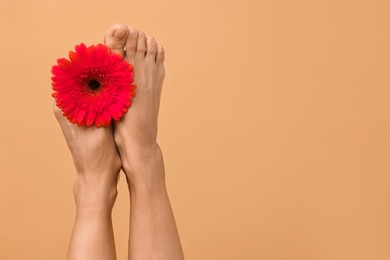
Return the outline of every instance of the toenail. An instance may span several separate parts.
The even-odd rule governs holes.
[[[126,31],[120,29],[118,30],[114,30],[113,35],[115,38],[119,39],[123,39],[125,37],[126,33]]]
[[[139,36],[143,36],[145,34],[143,32],[139,32]]]

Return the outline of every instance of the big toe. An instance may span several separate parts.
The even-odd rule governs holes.
[[[105,35],[104,40],[105,45],[110,48],[111,52],[119,54],[123,56],[125,52],[126,41],[129,34],[129,30],[127,26],[122,24],[115,24],[108,29]]]

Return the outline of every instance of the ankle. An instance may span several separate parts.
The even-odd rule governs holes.
[[[151,167],[157,165],[163,164],[163,157],[162,152],[158,144],[156,143],[150,146],[138,147],[133,147],[127,152],[132,156],[128,159],[126,158],[124,166],[125,171],[128,170],[132,172],[142,171],[143,170]]]
[[[112,210],[114,204],[118,193],[116,185],[108,182],[96,181],[86,181],[85,179],[78,176],[75,181],[73,191],[77,210],[98,211],[98,212],[103,211]]]
[[[157,143],[155,145],[147,147],[141,147],[135,148],[133,147],[126,152],[126,156],[122,157],[123,169],[126,175],[128,183],[134,186],[148,186],[165,185],[165,174],[164,167],[162,151]]]

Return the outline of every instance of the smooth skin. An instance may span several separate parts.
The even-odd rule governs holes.
[[[157,122],[159,110],[161,92],[165,75],[164,66],[165,53],[163,48],[152,36],[148,36],[142,31],[120,24],[116,24],[109,28],[105,35],[104,42],[112,51],[121,55],[134,66],[136,90],[136,94],[131,107],[122,120],[115,123],[115,127],[97,128],[93,127],[89,128],[79,127],[68,122],[62,115],[61,111],[54,105],[54,111],[71,152],[77,173],[74,186],[74,192],[76,207],[76,215],[67,258],[69,260],[111,260],[116,259],[115,247],[111,216],[112,211],[117,195],[117,185],[120,169],[124,171],[128,185],[130,197],[130,222],[128,254],[128,260],[182,260],[184,257],[173,213],[166,188],[164,166],[162,152],[157,142]]]

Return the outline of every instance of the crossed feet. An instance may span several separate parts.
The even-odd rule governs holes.
[[[88,128],[72,124],[62,116],[61,110],[54,105],[54,112],[63,132],[74,161],[77,173],[74,189],[77,207],[86,206],[93,202],[84,194],[90,194],[89,190],[99,188],[101,192],[94,194],[101,194],[101,198],[93,197],[94,200],[106,200],[106,206],[112,208],[116,197],[116,187],[120,169],[124,171],[130,188],[136,185],[150,185],[164,182],[164,171],[162,161],[162,153],[156,141],[157,133],[157,121],[159,110],[160,98],[165,74],[164,67],[164,60],[165,56],[163,47],[152,37],[139,30],[120,24],[115,24],[107,31],[104,38],[105,45],[109,47],[111,51],[119,54],[134,67],[134,82],[137,86],[136,94],[131,107],[122,120],[116,122],[113,127],[99,128],[92,127]],[[146,163],[151,167],[145,168]]]
[[[134,82],[137,86],[136,94],[131,107],[122,119],[110,127],[97,128],[93,127],[87,128],[72,124],[62,116],[60,109],[54,106],[55,114],[63,132],[74,161],[77,173],[74,186],[74,193],[76,205],[76,214],[67,260],[115,260],[116,256],[111,214],[117,195],[117,185],[121,168],[125,172],[130,194],[130,215],[128,255],[129,260],[158,259],[180,260],[184,259],[179,236],[165,185],[165,176],[163,159],[161,150],[156,141],[157,133],[157,123],[161,92],[165,74],[164,67],[164,50],[153,37],[145,35],[142,31],[128,28],[124,25],[117,24],[113,26],[106,32],[104,42],[112,51],[121,55],[134,67]]]
[[[162,152],[156,141],[157,133],[157,123],[161,92],[165,74],[164,67],[164,49],[155,39],[138,30],[118,24],[113,26],[106,32],[104,42],[112,51],[119,54],[134,67],[134,82],[137,86],[136,94],[131,107],[122,119],[110,127],[94,128],[78,127],[63,117],[61,110],[54,105],[54,112],[61,127],[73,158],[77,173],[74,186],[74,193],[76,205],[76,214],[67,260],[115,260],[116,256],[111,214],[117,195],[117,185],[120,169],[125,172],[130,194],[129,260],[135,260],[152,259],[183,260],[184,258],[178,233],[165,184],[165,176]]]

